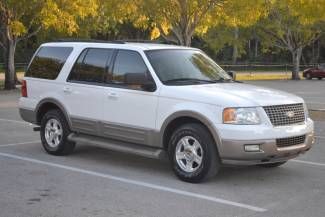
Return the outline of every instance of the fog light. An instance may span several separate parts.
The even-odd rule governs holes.
[[[246,144],[248,145],[244,145],[244,148],[245,152],[260,152],[260,144]]]
[[[313,145],[316,141],[315,135],[313,130],[311,133],[312,139],[312,143]]]

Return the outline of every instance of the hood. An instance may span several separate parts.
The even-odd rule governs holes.
[[[242,107],[259,106],[276,105],[287,104],[302,103],[304,102],[302,98],[295,95],[278,90],[267,88],[251,85],[239,83],[218,83],[214,84],[195,85],[175,86],[165,86],[162,91],[161,95],[173,98],[178,98],[186,100],[197,101],[205,103],[214,104],[219,106],[230,107]]]

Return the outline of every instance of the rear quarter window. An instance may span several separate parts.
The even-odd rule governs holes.
[[[67,59],[71,53],[73,49],[74,48],[68,47],[41,47],[33,59],[27,70],[25,75],[26,77],[30,77],[46,79],[52,80],[56,79],[60,72]]]

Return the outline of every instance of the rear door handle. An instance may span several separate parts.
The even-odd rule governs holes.
[[[115,92],[109,92],[108,95],[109,98],[118,98],[118,94]]]
[[[63,92],[68,94],[71,93],[72,93],[72,89],[68,87],[64,87],[63,90]]]

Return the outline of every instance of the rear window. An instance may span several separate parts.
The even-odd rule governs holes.
[[[71,53],[73,49],[74,48],[68,47],[41,47],[39,51],[38,51],[29,67],[26,72],[26,77],[32,77],[52,80],[56,79],[60,72],[67,59]]]

